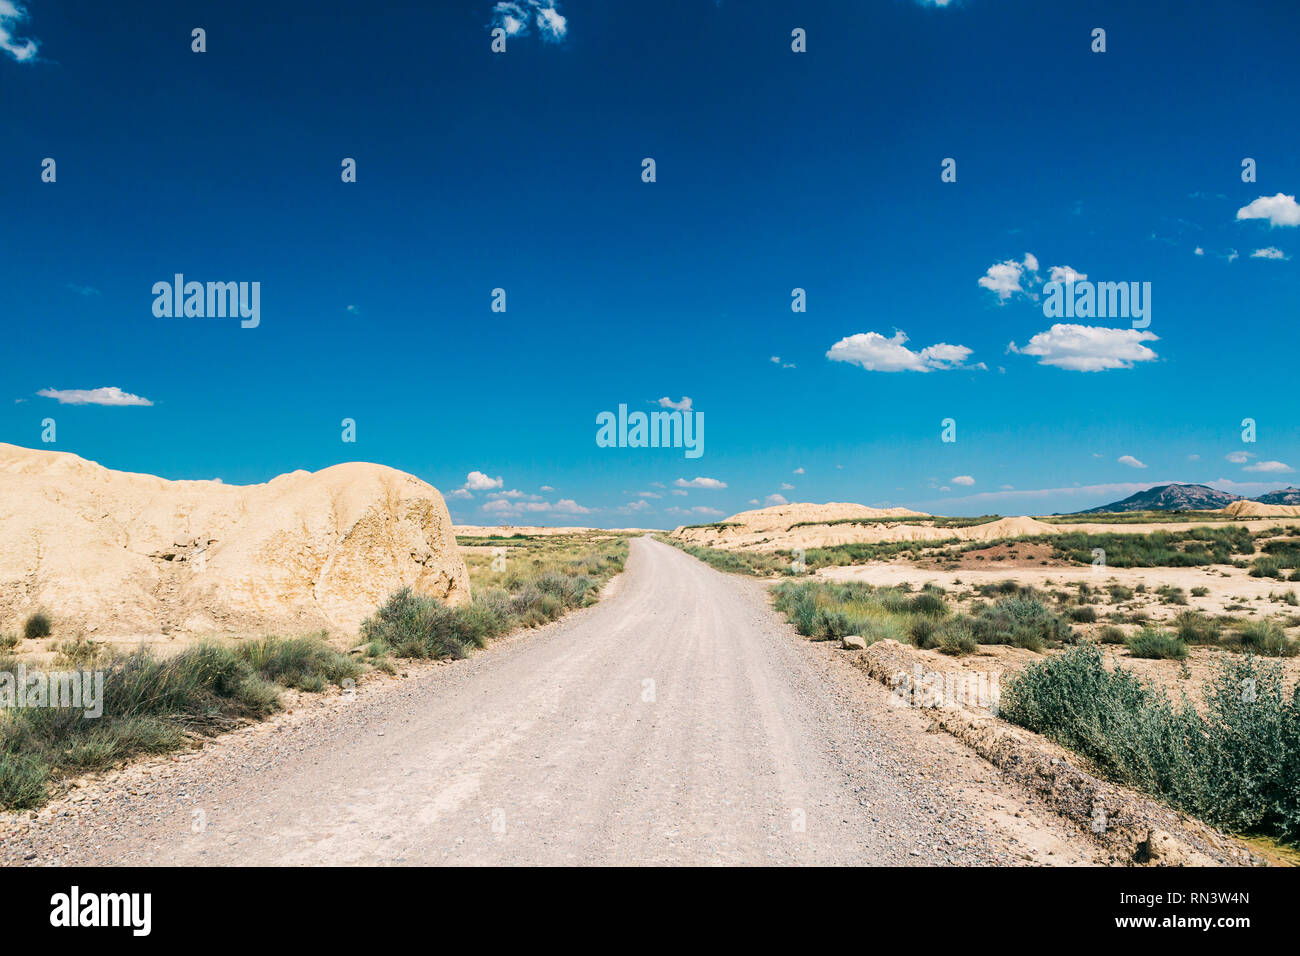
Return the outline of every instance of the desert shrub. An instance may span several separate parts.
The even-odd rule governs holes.
[[[1244,623],[1239,632],[1242,650],[1268,657],[1289,657],[1296,655],[1297,645],[1295,641],[1287,638],[1282,628],[1273,621],[1258,620]]]
[[[1176,615],[1173,621],[1177,637],[1187,644],[1218,644],[1221,636],[1221,625],[1198,610],[1185,610]]]
[[[1017,597],[1003,598],[992,606],[983,608],[971,618],[970,625],[974,639],[982,644],[1008,644],[1036,651],[1042,650],[1047,644],[1073,641],[1069,625],[1037,597]]]
[[[1300,791],[1293,782],[1300,777],[1300,690],[1284,696],[1281,669],[1251,656],[1224,658],[1206,692],[1205,714],[1201,714],[1185,699],[1176,707],[1163,692],[1144,683],[1125,667],[1106,671],[1099,648],[1083,646],[1029,666],[1004,684],[1000,704],[1001,717],[1044,735],[1090,759],[1106,776],[1138,787],[1214,825],[1233,832],[1258,833],[1294,844],[1300,841]]]
[[[1250,566],[1249,575],[1256,577],[1280,578],[1283,567],[1279,559],[1272,556],[1263,555],[1254,559]]]
[[[1184,605],[1188,603],[1184,590],[1180,587],[1168,585],[1163,585],[1157,588],[1157,593],[1165,604]]]
[[[46,784],[51,772],[50,766],[36,756],[18,752],[6,752],[0,748],[0,806],[11,809],[22,810],[39,806],[46,800]]]
[[[1103,644],[1122,644],[1127,642],[1127,636],[1123,629],[1114,625],[1106,625],[1100,629],[1097,635],[1097,640]]]
[[[962,656],[975,652],[978,647],[969,621],[964,618],[953,618],[940,623],[937,633],[937,649],[942,653],[954,656]]]
[[[356,679],[363,671],[362,665],[354,659],[331,648],[322,637],[308,637],[290,638],[267,637],[258,641],[248,642],[238,646],[236,653],[260,677],[287,687],[313,691],[320,691],[327,683],[339,685],[346,679]]]
[[[942,595],[926,589],[911,599],[910,610],[915,613],[932,616],[941,616],[947,613],[948,607]]]
[[[1070,619],[1077,623],[1094,623],[1098,620],[1095,608],[1090,605],[1086,605],[1072,608],[1068,611]]]
[[[815,638],[821,640],[839,640],[852,632],[852,624],[847,614],[835,608],[821,607],[817,612],[814,633]]]
[[[923,649],[934,647],[938,642],[939,625],[933,617],[921,616],[911,620],[909,627],[909,638],[916,647]]]
[[[1117,584],[1108,585],[1108,590],[1113,603],[1118,603],[1129,600],[1133,597],[1134,593],[1133,589]]]
[[[1183,660],[1189,655],[1187,645],[1178,637],[1164,630],[1148,627],[1128,638],[1127,645],[1130,656],[1139,658]]]
[[[9,651],[15,648],[19,641],[18,635],[13,633],[0,634],[0,651]]]
[[[23,630],[23,636],[27,639],[45,638],[51,635],[53,631],[51,618],[44,610],[38,610],[29,616],[24,623]]]
[[[1190,592],[1193,597],[1203,597],[1209,595],[1209,588],[1204,586],[1192,587]]]

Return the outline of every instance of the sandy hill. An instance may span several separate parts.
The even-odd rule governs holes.
[[[831,502],[823,504],[809,503],[792,503],[742,512],[725,519],[721,523],[738,526],[745,531],[783,531],[796,523],[823,523],[847,519],[863,519],[909,517],[928,517],[925,513],[899,507],[883,509],[868,507],[860,504]]]
[[[295,471],[259,485],[234,486],[215,481],[171,481],[154,476],[113,471],[71,454],[0,444],[0,631],[12,630],[37,607],[49,610],[61,632],[84,630],[97,635],[174,633],[300,631],[316,627],[352,631],[393,590],[404,585],[455,604],[469,599],[469,578],[456,548],[450,517],[439,491],[415,477],[381,465],[349,462],[316,472]]]
[[[1240,517],[1275,517],[1300,516],[1300,505],[1267,504],[1252,500],[1240,500],[1232,503],[1223,509],[1225,513]]]

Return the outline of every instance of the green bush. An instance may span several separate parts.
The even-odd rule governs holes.
[[[1128,638],[1127,645],[1130,656],[1138,658],[1184,660],[1188,655],[1187,645],[1179,638],[1165,631],[1150,627],[1145,628]]]
[[[1247,621],[1241,628],[1239,634],[1242,650],[1268,657],[1293,657],[1297,651],[1297,642],[1287,638],[1282,628],[1273,621]]]
[[[1127,642],[1127,636],[1122,628],[1114,625],[1106,625],[1099,630],[1097,637],[1098,641],[1103,644],[1122,644]]]
[[[1207,693],[1203,716],[1184,698],[1179,707],[1125,668],[1106,671],[1099,648],[1083,645],[1027,667],[1004,684],[1000,705],[1002,718],[1039,733],[1089,758],[1106,776],[1138,787],[1227,831],[1262,834],[1294,844],[1300,841],[1300,760],[1300,690],[1285,699],[1281,669],[1251,656],[1223,658]]]
[[[1218,644],[1221,637],[1221,627],[1219,623],[1211,619],[1198,610],[1185,610],[1176,615],[1173,621],[1178,638],[1187,644]]]
[[[45,638],[52,634],[52,622],[50,617],[45,611],[39,610],[29,616],[24,623],[23,636],[27,639]]]
[[[1037,597],[1018,596],[1000,599],[994,606],[981,608],[969,621],[974,640],[982,644],[1007,644],[1040,652],[1046,645],[1073,641],[1069,624]]]

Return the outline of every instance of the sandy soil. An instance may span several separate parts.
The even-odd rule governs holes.
[[[1081,625],[1091,635],[1104,626],[1107,614],[1116,609],[1127,615],[1139,610],[1145,612],[1153,625],[1168,624],[1179,612],[1192,607],[1209,615],[1229,614],[1238,619],[1275,617],[1294,636],[1297,632],[1292,620],[1300,624],[1300,610],[1268,598],[1295,589],[1296,585],[1248,576],[1247,570],[1227,567],[1106,569],[1093,573],[1091,568],[1015,566],[1013,562],[1000,563],[993,569],[932,570],[899,562],[819,569],[815,577],[837,581],[858,580],[882,587],[909,584],[916,590],[930,583],[943,587],[961,608],[978,598],[975,586],[1011,580],[1048,592],[1062,590],[1075,594],[1077,581],[1102,592],[1102,603],[1092,605],[1100,618],[1096,625]],[[1165,689],[1176,700],[1185,692],[1192,701],[1199,704],[1205,682],[1213,676],[1219,659],[1232,651],[1193,645],[1185,666],[1178,661],[1131,658],[1123,645],[1104,645],[1109,665],[1122,664]],[[965,658],[951,658],[934,651],[915,652],[943,666],[935,669],[1005,674],[1042,658],[1042,654],[1007,646],[981,645],[979,653]],[[1144,584],[1148,591],[1116,605],[1104,591],[1111,583],[1133,588]],[[1173,605],[1161,601],[1155,590],[1164,584],[1185,589],[1187,605]],[[1289,688],[1300,681],[1300,657],[1277,659]],[[1209,595],[1191,596],[1192,587],[1209,587]],[[1136,623],[1119,624],[1127,633],[1139,629]]]
[[[941,864],[1096,863],[1103,859],[1096,844],[949,736],[936,732],[923,712],[892,708],[880,687],[843,657],[797,637],[771,608],[764,583],[721,574],[669,546],[637,538],[626,570],[599,604],[536,632],[500,642],[478,656],[405,679],[365,685],[350,703],[330,696],[316,709],[218,738],[188,758],[147,761],[106,780],[93,781],[37,815],[0,815],[0,860],[41,864],[292,864],[547,863],[712,864],[716,863]]]

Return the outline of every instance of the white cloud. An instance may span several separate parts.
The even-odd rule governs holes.
[[[666,396],[658,399],[657,403],[660,407],[673,409],[678,411],[687,412],[692,411],[692,399],[688,396],[683,396],[680,401],[675,402],[670,398]]]
[[[792,472],[797,475],[801,475],[805,474],[805,469],[802,467],[798,467]]]
[[[503,487],[503,478],[499,476],[494,479],[480,471],[471,471],[467,476],[467,481],[463,487],[468,490],[484,491]]]
[[[459,499],[466,499],[473,498],[472,493],[463,488],[457,488],[448,493],[447,497]]]
[[[529,494],[516,489],[511,489],[491,493],[488,497],[497,498],[506,498],[516,500],[523,500],[538,501],[542,500],[540,495]]]
[[[643,500],[638,500],[630,503],[619,510],[626,512],[643,512],[651,509],[650,502]]]
[[[1199,246],[1194,249],[1194,254],[1198,256],[1204,256],[1204,249]]]
[[[858,365],[867,370],[887,372],[947,370],[960,367],[972,350],[963,346],[940,343],[915,351],[906,348],[907,336],[897,329],[890,339],[876,332],[860,333],[849,336],[834,344],[826,354],[829,359]]]
[[[1225,456],[1226,460],[1235,464],[1244,464],[1254,455],[1244,451],[1234,451]]]
[[[502,0],[493,7],[492,27],[504,29],[508,37],[527,36],[532,25],[536,26],[543,41],[559,43],[567,36],[567,18],[560,14],[555,0]]]
[[[1251,255],[1252,258],[1269,259],[1286,260],[1290,258],[1279,249],[1271,246],[1254,250]]]
[[[975,480],[972,476],[966,475],[960,475],[949,479],[952,484],[967,486],[972,486],[975,484]]]
[[[1247,465],[1243,470],[1249,472],[1258,472],[1277,473],[1290,472],[1295,469],[1279,461],[1262,461],[1251,465]]]
[[[552,486],[546,485],[542,485],[539,490],[543,492],[547,492],[548,493],[556,491]]]
[[[1049,281],[1062,283],[1087,281],[1087,274],[1077,272],[1072,267],[1068,266],[1052,266],[1049,272]]]
[[[779,489],[783,491],[788,490],[794,490],[795,486],[786,482],[782,482]]]
[[[788,504],[787,499],[782,495],[774,493],[767,496],[764,500],[764,504],[767,506],[775,506]]]
[[[1236,249],[1232,249],[1226,257],[1227,261],[1230,262],[1234,261],[1239,258],[1239,254]]]
[[[546,501],[513,501],[503,498],[494,498],[483,505],[481,511],[497,515],[514,516],[551,513],[567,515],[590,514],[594,510],[580,505],[572,499],[561,499],[554,503]]]
[[[637,493],[638,497],[645,499],[657,499],[662,498],[662,495],[656,492],[648,491],[641,491]]]
[[[677,489],[673,489],[671,492],[672,495],[677,496],[687,496],[688,492],[685,490]]]
[[[1021,281],[1027,272],[1036,273],[1038,269],[1038,260],[1031,253],[1026,253],[1024,261],[1006,260],[989,267],[985,275],[978,280],[978,285],[997,294],[1000,301],[1005,302],[1014,294],[1027,292],[1021,285]]]
[[[1018,348],[1013,341],[1008,351],[1038,357],[1040,364],[1071,370],[1089,372],[1133,367],[1133,363],[1156,360],[1157,354],[1141,342],[1159,340],[1153,332],[1131,329],[1116,329],[1057,323],[1048,330],[1034,335],[1023,348]]]
[[[51,388],[42,389],[35,394],[39,396],[56,400],[59,404],[75,405],[126,406],[152,406],[154,403],[146,398],[125,392],[117,387],[101,387],[92,389],[71,389],[63,390]],[[1,5],[5,0],[0,0]]]
[[[0,48],[17,62],[25,62],[33,60],[38,50],[38,43],[31,39],[17,40],[12,32],[19,22],[26,19],[28,15],[26,8],[11,0],[0,0]]]
[[[780,356],[773,355],[769,358],[771,362],[785,369],[790,369],[796,367],[795,363],[786,363],[782,361]]]
[[[689,509],[677,508],[667,509],[669,514],[686,515],[722,516],[725,513],[717,509],[704,506],[697,506]]]
[[[1236,215],[1237,220],[1260,219],[1267,219],[1272,227],[1300,225],[1300,204],[1297,204],[1295,196],[1289,196],[1280,192],[1273,197],[1261,196],[1246,206],[1239,209]]]
[[[728,484],[715,478],[703,477],[695,477],[689,481],[679,478],[673,482],[679,488],[726,489]]]
[[[1130,455],[1122,455],[1117,460],[1118,462],[1127,466],[1139,469],[1145,469],[1147,466],[1136,458]]]

